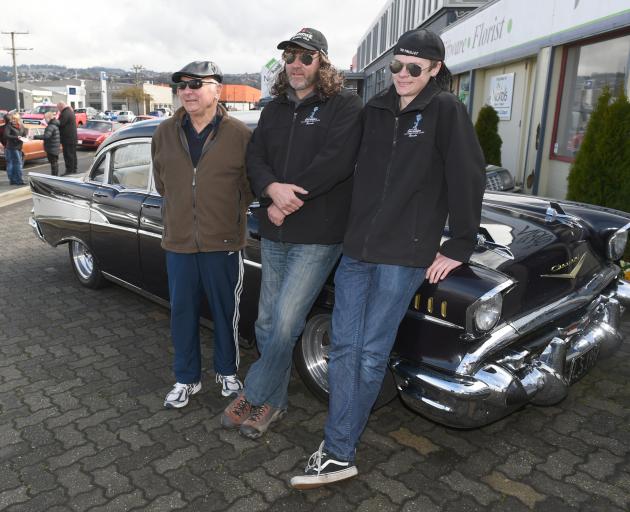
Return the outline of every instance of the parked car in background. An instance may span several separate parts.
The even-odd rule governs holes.
[[[94,120],[89,120],[85,126],[77,129],[77,143],[79,148],[94,149],[98,148],[105,140],[114,133],[114,131],[120,127],[120,125],[111,121],[92,119]]]
[[[158,118],[159,117],[163,117],[166,115],[160,110],[153,110],[155,111],[151,111],[147,114],[150,116]]]
[[[148,115],[141,115],[135,116],[134,120],[132,122],[134,123],[142,121],[150,120],[155,119],[161,117],[159,116],[155,116],[150,114]]]
[[[29,140],[23,143],[22,152],[22,156],[24,162],[36,159],[46,158],[46,154],[44,150],[43,140]],[[45,126],[32,125],[24,123],[27,130],[29,139],[37,135],[42,135],[44,132]],[[5,151],[4,147],[0,142],[0,169],[6,169]]]
[[[53,112],[58,116],[58,111],[56,105],[52,104],[46,104],[38,106],[33,109],[28,113],[21,114],[21,118],[23,119],[25,123],[29,120],[44,120],[44,114],[48,112]],[[84,112],[77,112],[77,110],[74,110],[75,114],[76,126],[84,126],[87,122],[87,114]],[[83,109],[77,109],[80,110],[85,110]]]
[[[88,121],[89,120],[95,118],[98,112],[95,108],[91,107],[86,107],[88,108],[78,108],[74,110],[76,115],[77,113],[81,114],[85,114]]]
[[[627,244],[630,214],[594,206],[511,193],[486,191],[476,249],[469,263],[459,267],[437,284],[423,283],[416,293],[401,324],[389,362],[389,370],[378,403],[383,404],[398,395],[411,409],[435,421],[453,427],[468,428],[486,425],[529,404],[550,405],[561,401],[568,393],[570,385],[585,376],[601,357],[612,355],[624,340],[619,328],[624,306],[630,305],[630,284],[622,278],[619,263]],[[108,279],[168,306],[168,289],[164,253],[161,248],[163,199],[155,190],[151,170],[151,137],[162,119],[139,123],[117,131],[102,144],[86,177],[79,179],[29,173],[35,212],[30,220],[36,236],[54,246],[68,243],[69,261],[80,284],[97,289]],[[334,287],[332,274],[315,304],[294,353],[296,369],[314,395],[326,399],[328,391],[327,368]],[[246,218],[248,238],[243,254],[245,269],[239,328],[242,337],[253,342],[261,275],[260,240],[256,211],[261,205],[253,203]],[[235,114],[249,126],[255,126],[260,110]],[[442,236],[450,237],[446,226]]]
[[[133,122],[136,116],[135,115],[132,111],[119,111],[117,114],[117,121],[121,123],[128,123]]]
[[[117,113],[116,111],[106,110],[106,111],[99,113],[102,115],[98,116],[105,120],[116,121],[117,119]]]

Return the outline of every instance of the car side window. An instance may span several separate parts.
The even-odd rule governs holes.
[[[105,175],[106,169],[106,155],[103,155],[99,162],[94,166],[90,174],[90,180],[95,182],[102,183],[104,182]]]
[[[112,171],[110,177],[110,184],[118,185],[124,188],[140,189],[145,190],[148,186],[151,161],[150,144],[146,143],[133,143],[116,148],[112,153]]]

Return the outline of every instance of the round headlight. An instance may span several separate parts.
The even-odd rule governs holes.
[[[477,330],[484,332],[493,328],[500,318],[502,309],[502,294],[497,292],[494,296],[479,303],[474,313],[474,320]]]
[[[615,260],[619,260],[623,255],[625,251],[626,246],[628,239],[628,230],[619,230],[609,237],[608,244],[607,253],[608,259]]]

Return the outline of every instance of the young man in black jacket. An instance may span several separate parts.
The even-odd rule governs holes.
[[[476,243],[485,181],[483,156],[465,106],[447,90],[450,75],[443,63],[445,51],[440,37],[428,30],[413,30],[402,35],[394,48],[394,59],[390,65],[394,85],[369,101],[363,112],[363,135],[355,173],[351,212],[343,246],[343,256],[335,276],[335,298],[329,366],[330,401],[324,440],[309,461],[304,474],[291,479],[292,486],[303,490],[356,476],[355,450],[381,386],[390,352],[399,326],[414,294],[425,278],[436,284],[469,258]],[[447,216],[451,238],[440,245]]]
[[[261,436],[271,424],[286,413],[293,347],[304,327],[306,317],[339,256],[349,208],[352,185],[351,181],[360,134],[359,118],[361,102],[357,95],[343,89],[343,77],[329,64],[327,41],[321,32],[305,27],[289,40],[279,43],[285,64],[276,81],[272,92],[277,97],[265,107],[248,147],[247,162],[248,176],[254,192],[261,200],[262,206],[259,211],[262,263],[262,277],[256,337],[261,357],[251,366],[245,381],[244,392],[225,410],[221,420],[225,428],[240,428],[240,433],[253,439]]]

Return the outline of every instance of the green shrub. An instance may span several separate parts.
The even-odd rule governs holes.
[[[498,133],[498,128],[499,118],[495,109],[489,105],[484,105],[480,110],[474,127],[486,161],[486,165],[494,165],[501,166],[501,152],[502,140]]]
[[[583,140],[569,174],[567,199],[615,208],[630,213],[630,104],[623,91],[614,99],[609,89],[605,89],[599,98],[589,120]]]

